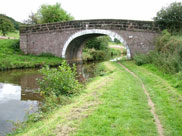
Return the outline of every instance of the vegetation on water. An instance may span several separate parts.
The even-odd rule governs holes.
[[[29,19],[24,22],[27,24],[40,24],[56,22],[65,21],[73,20],[75,18],[68,13],[62,8],[60,3],[56,3],[55,5],[49,5],[45,4],[41,5],[41,6],[36,13],[32,13],[29,17]]]
[[[116,56],[120,56],[121,54],[121,50],[112,48],[109,48],[109,42],[111,41],[110,37],[106,36],[99,36],[101,37],[97,37],[87,41],[85,46],[83,50],[82,57],[83,61],[91,61],[102,60],[106,60],[112,57]]]
[[[19,68],[26,68],[41,67],[45,65],[48,65],[53,66],[61,64],[62,60],[63,59],[53,56],[48,55],[50,54],[43,54],[38,56],[32,55],[26,55],[20,50],[19,45],[19,40],[13,40],[8,39],[4,40],[0,40],[0,70],[5,70]]]
[[[163,31],[163,29],[167,29],[171,32],[182,32],[182,13],[181,15],[182,11],[182,2],[174,2],[169,5],[170,6],[164,7],[158,12],[156,17],[154,17],[154,20],[159,26]]]

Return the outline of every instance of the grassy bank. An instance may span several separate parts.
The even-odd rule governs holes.
[[[140,81],[136,78],[135,78],[118,64],[115,62],[103,62],[99,67],[101,74],[90,81],[86,86],[79,96],[76,96],[71,99],[71,103],[60,107],[50,113],[41,121],[35,123],[31,123],[25,128],[21,129],[14,135],[19,136],[36,136],[65,135],[88,136],[113,136],[117,135],[132,136],[130,135],[139,136],[156,136],[158,135],[156,126],[148,104],[147,96],[145,94]],[[144,83],[151,98],[155,105],[156,112],[163,126],[165,136],[177,136],[182,135],[182,97],[180,93],[168,83],[168,81],[145,66],[136,66],[133,61],[120,62],[136,74]]]
[[[150,65],[137,66],[132,62],[123,62],[124,65],[137,74],[144,83],[146,87],[149,92],[153,102],[154,102],[156,109],[156,113],[158,114],[159,118],[161,121],[164,128],[164,135],[167,136],[177,136],[182,135],[182,107],[182,94],[181,90],[179,90],[173,87],[173,85],[172,80],[174,83],[175,77],[175,75],[165,74],[163,73],[153,65],[153,67],[150,63]]]
[[[11,32],[6,35],[6,37],[14,38],[19,39],[19,31],[16,30],[15,32]],[[3,35],[0,31],[0,36],[4,36]]]
[[[9,69],[22,68],[39,67],[43,66],[44,65],[50,65],[55,66],[53,65],[58,65],[63,61],[60,58],[47,55],[38,56],[28,55],[24,55],[22,51],[20,51],[19,46],[19,40],[13,40],[8,39],[4,40],[0,40],[0,70],[5,70]]]
[[[182,35],[173,35],[166,30],[162,32],[162,33],[157,39],[155,45],[155,50],[154,50],[147,54],[139,54],[133,57],[137,65],[149,64],[153,64],[158,67],[162,71],[166,73],[170,73],[173,74],[182,72],[182,51]]]

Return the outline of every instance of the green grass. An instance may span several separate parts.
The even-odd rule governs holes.
[[[72,103],[64,106],[58,109],[47,116],[47,118],[39,122],[30,125],[26,128],[21,129],[17,135],[18,136],[40,136],[57,135],[61,134],[64,129],[61,128],[67,128],[66,133],[68,130],[70,135],[74,135],[95,136],[99,135],[108,136],[112,135],[113,136],[127,135],[141,136],[145,135],[150,136],[156,136],[157,134],[155,123],[153,122],[153,118],[149,107],[147,103],[147,98],[144,93],[139,81],[134,78],[117,64],[115,63],[108,62],[104,63],[106,70],[104,76],[99,76],[95,78],[87,84],[86,89],[82,92],[80,96],[73,97]],[[77,131],[70,131],[70,128],[77,128]],[[79,113],[73,111],[80,111]]]
[[[5,70],[9,69],[22,68],[39,67],[45,65],[59,65],[62,61],[62,59],[57,57],[50,57],[52,56],[45,57],[47,56],[42,57],[31,55],[25,55],[20,51],[18,45],[19,47],[19,40],[13,40],[8,39],[4,40],[0,40],[0,70]]]
[[[155,103],[156,111],[156,112],[158,115],[164,128],[164,132],[165,136],[181,136],[182,134],[182,99],[181,92],[178,90],[172,87],[172,84],[167,80],[165,80],[169,78],[166,76],[163,77],[159,71],[159,70],[156,71],[152,68],[148,68],[152,66],[137,66],[132,62],[123,62],[123,64],[129,68],[129,69],[135,73],[141,78],[150,94],[151,97],[153,102]]]
[[[169,83],[171,87],[174,87],[177,91],[177,93],[182,94],[182,73],[180,72],[176,74],[168,74],[163,71],[160,70],[162,69],[158,69],[157,66],[156,66],[153,64],[146,64],[142,66],[144,68],[159,76],[164,79]]]
[[[110,41],[112,42],[108,42],[109,47],[111,45],[118,45],[123,46],[123,43],[117,43]]]
[[[149,107],[146,95],[145,95],[140,82],[118,64],[114,62],[106,62],[101,64],[100,69],[105,72],[101,75],[96,77],[89,82],[79,96],[76,96],[72,99],[70,104],[64,105],[48,114],[44,120],[34,123],[32,123],[17,132],[16,136],[49,136],[60,135],[65,133],[70,135],[79,136],[158,136],[158,135],[154,120]],[[143,82],[149,93],[151,98],[155,105],[156,112],[164,128],[164,136],[182,136],[182,95],[164,78],[160,74],[156,73],[146,66],[136,66],[133,61],[122,61],[121,63],[135,73]]]
[[[152,114],[151,116],[150,109],[147,103],[147,99],[141,86],[139,81],[138,81],[131,75],[123,69],[117,64],[114,64],[115,70],[114,68],[115,73],[111,76],[115,79],[108,85],[102,88],[103,93],[100,100],[103,104],[99,105],[96,111],[81,123],[76,136],[131,136],[153,136],[157,135],[155,124],[154,125]]]
[[[20,35],[19,37],[19,31],[16,30],[15,32],[11,32],[6,35],[8,37],[13,37],[17,39],[19,39]],[[0,36],[3,36],[1,32],[0,31]]]

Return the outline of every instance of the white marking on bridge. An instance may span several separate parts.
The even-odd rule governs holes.
[[[67,47],[68,47],[71,42],[71,41],[80,36],[86,35],[89,34],[102,34],[107,35],[111,37],[113,37],[117,39],[122,43],[123,43],[127,51],[127,58],[130,59],[131,57],[131,55],[130,50],[128,46],[124,40],[120,35],[115,32],[109,30],[95,29],[92,29],[88,30],[82,30],[70,36],[69,38],[66,42],[63,47],[62,54],[62,58],[65,58],[66,52]]]

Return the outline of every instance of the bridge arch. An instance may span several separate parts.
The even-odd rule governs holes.
[[[127,51],[127,58],[131,59],[131,53],[129,48],[126,42],[122,37],[122,36],[117,33],[110,30],[96,29],[88,29],[86,30],[82,30],[73,34],[68,38],[63,47],[62,52],[62,58],[66,58],[68,60],[72,60],[76,59],[77,60],[81,60],[82,55],[82,50],[86,41],[91,38],[103,35],[105,35],[116,38],[117,39],[122,43],[123,43]]]

